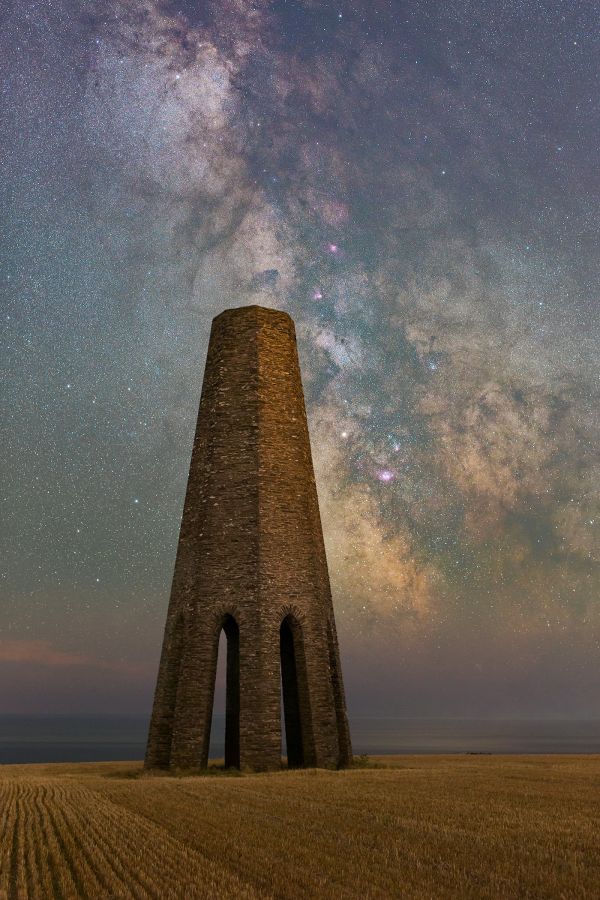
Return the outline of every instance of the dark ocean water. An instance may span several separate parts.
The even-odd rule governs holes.
[[[354,754],[498,753],[503,754],[532,753],[600,753],[600,721],[431,719],[373,718],[356,716],[350,719]],[[35,716],[0,716],[0,763],[74,762],[114,760],[137,760],[143,757],[148,724],[147,717],[117,716]],[[211,757],[223,756],[224,716],[214,716]]]

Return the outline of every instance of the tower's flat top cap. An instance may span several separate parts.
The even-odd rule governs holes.
[[[239,307],[227,308],[213,318],[213,323],[220,323],[245,317],[253,317],[255,320],[276,323],[294,328],[294,323],[292,317],[287,313],[283,311],[256,305],[248,305]]]

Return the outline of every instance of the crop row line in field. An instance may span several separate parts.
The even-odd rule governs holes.
[[[89,822],[90,829],[96,841],[105,847],[107,852],[114,853],[113,862],[118,862],[121,872],[121,877],[127,882],[138,882],[139,892],[136,886],[135,896],[141,891],[140,896],[163,897],[169,892],[174,879],[181,878],[181,873],[174,862],[186,848],[170,845],[161,853],[162,847],[169,836],[164,830],[156,826],[152,828],[143,817],[133,814],[94,793],[88,792],[85,798],[86,806],[95,808],[96,814]],[[143,859],[143,867],[134,872],[127,861]],[[106,832],[111,832],[112,846],[106,841]],[[100,827],[98,814],[102,815],[104,827]]]
[[[209,858],[143,814],[128,809],[97,792],[65,780],[19,779],[0,783],[1,832],[0,837],[0,897],[12,900],[71,900],[75,898],[106,898],[128,900],[173,900],[180,897],[216,899],[222,897],[256,898],[256,891],[239,879],[218,861]]]
[[[2,813],[0,824],[0,897],[8,897],[12,874],[13,844],[13,836],[15,832],[17,811],[15,793],[12,785],[3,785],[0,794],[0,806]]]
[[[122,839],[130,854],[143,849],[146,871],[153,874],[159,886],[157,896],[161,897],[172,893],[172,884],[177,884],[179,892],[174,892],[173,897],[181,897],[181,891],[185,888],[188,896],[204,896],[208,897],[231,896],[231,892],[240,897],[246,895],[254,896],[254,891],[246,891],[243,885],[213,861],[170,834],[168,830],[140,813],[134,813],[108,799],[98,796],[95,802],[102,804],[105,815]],[[135,844],[130,837],[132,820],[138,839]],[[225,882],[232,882],[229,889],[225,890]]]

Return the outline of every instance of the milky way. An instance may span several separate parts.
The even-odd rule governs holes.
[[[600,690],[599,326],[600,236],[598,225],[599,33],[596,4],[465,2],[152,2],[26,2],[5,15],[2,44],[5,120],[2,135],[5,222],[2,272],[8,464],[3,492],[4,552],[0,698],[5,709],[148,709],[157,662],[211,318],[224,307],[256,303],[289,311],[296,323],[325,537],[351,709],[419,715],[594,715]]]

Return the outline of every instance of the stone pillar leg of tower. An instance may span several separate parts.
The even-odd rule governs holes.
[[[224,628],[228,646],[226,764],[268,770],[281,766],[281,688],[282,684],[289,765],[340,766],[351,762],[351,749],[335,626],[293,322],[286,313],[254,306],[226,310],[214,319],[211,334],[146,757],[146,766],[183,767],[207,765],[219,633]]]

